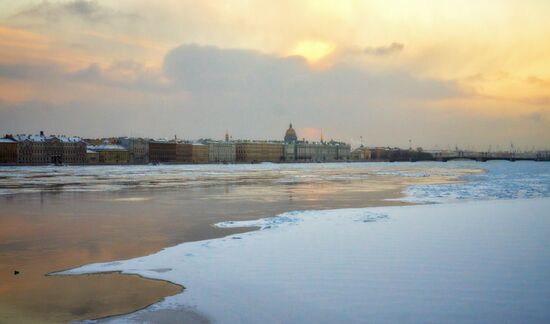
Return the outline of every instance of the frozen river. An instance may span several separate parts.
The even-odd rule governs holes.
[[[218,239],[179,244],[151,255],[123,261],[87,265],[62,273],[71,274],[117,271],[170,281],[187,287],[184,292],[133,314],[104,320],[134,322],[158,318],[178,320],[192,312],[202,319],[226,323],[359,322],[489,322],[549,323],[550,316],[550,164],[529,162],[458,162],[446,164],[428,163],[423,164],[339,165],[334,168],[350,168],[338,176],[348,177],[393,174],[400,176],[422,177],[436,172],[446,176],[464,170],[484,169],[483,173],[467,173],[460,183],[412,186],[408,188],[406,200],[436,203],[427,205],[308,211],[296,211],[255,221],[219,223],[220,227],[255,226],[260,230]],[[293,175],[269,177],[270,181],[288,181],[310,173],[306,166],[288,166],[289,171],[272,171],[287,166],[267,165],[261,173],[297,172]],[[329,166],[315,166],[311,173],[319,182],[328,176],[323,170]]]
[[[203,186],[236,185],[314,185],[328,183],[337,184],[366,180],[374,176],[412,177],[417,178],[432,176],[450,177],[456,175],[458,171],[478,170],[479,165],[471,162],[447,163],[428,163],[323,163],[301,164],[275,164],[271,163],[253,164],[237,164],[223,165],[217,164],[195,165],[180,165],[82,166],[67,166],[63,167],[49,166],[26,166],[0,167],[0,194],[11,194],[45,192],[49,193],[70,192],[96,192],[130,190],[174,189]]]

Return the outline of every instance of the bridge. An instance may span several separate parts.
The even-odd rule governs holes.
[[[461,150],[457,150],[455,151],[436,151],[430,152],[435,160],[445,162],[452,160],[466,159],[484,162],[492,160],[523,161],[521,160],[542,161],[550,161],[550,151],[526,152],[480,152]]]

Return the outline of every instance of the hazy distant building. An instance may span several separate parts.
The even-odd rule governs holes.
[[[27,164],[40,164],[57,163],[62,164],[83,164],[87,162],[86,153],[86,144],[80,137],[54,136],[47,136],[41,131],[39,135],[17,135],[13,137],[17,142],[17,147],[18,163]]]
[[[279,162],[284,160],[283,144],[279,143],[265,142],[237,142],[236,145],[236,160],[239,162],[247,162],[251,163],[258,162]]]
[[[18,163],[25,164],[44,164],[48,163],[45,151],[45,141],[46,139],[41,132],[41,135],[18,135],[13,137],[17,142],[17,149]]]
[[[189,143],[177,143],[176,146],[176,162],[181,163],[191,163],[192,161],[192,155],[193,149],[192,147],[193,145]]]
[[[370,160],[375,161],[419,161],[432,160],[437,157],[431,153],[422,151],[422,148],[417,148],[416,150],[408,149],[402,149],[395,147],[376,147],[372,148],[369,148],[370,154]]]
[[[538,160],[542,160],[549,161],[550,159],[550,151],[538,151],[536,154],[536,156]]]
[[[149,162],[156,162],[171,163],[176,162],[176,141],[165,141],[159,140],[161,141],[149,141],[148,145],[149,157]]]
[[[291,142],[293,143],[285,143],[283,149],[283,151],[284,161],[289,162],[297,161],[296,160],[296,142]]]
[[[320,142],[297,141],[297,135],[291,123],[284,136],[284,161],[290,162],[294,161],[299,162],[319,162],[342,161],[348,160],[350,155],[350,146],[344,143],[332,141],[328,142],[323,141],[322,136]]]
[[[336,160],[339,161],[346,161],[350,159],[351,151],[351,146],[348,144],[339,142],[335,144],[332,145],[335,145],[337,150],[337,156]]]
[[[223,142],[208,142],[208,161],[212,163],[234,163],[236,160],[236,145],[232,142],[227,141]]]
[[[13,164],[17,162],[17,143],[14,139],[10,138],[0,138],[0,163],[4,163]]]
[[[141,138],[134,138],[122,137],[117,140],[118,144],[124,147],[128,150],[129,158],[129,163],[134,164],[145,164],[149,162],[149,145],[148,140]]]
[[[371,159],[371,151],[367,148],[362,146],[354,150],[351,153],[350,159],[356,161],[366,161]]]
[[[289,143],[296,142],[297,140],[297,135],[295,131],[292,126],[292,123],[290,123],[289,127],[285,133],[284,142]]]
[[[209,147],[208,145],[198,144],[193,144],[192,147],[192,163],[208,163],[209,159]]]
[[[87,163],[87,152],[86,143],[79,137],[72,137],[61,136],[53,138],[59,140],[59,142],[53,141],[56,145],[61,145],[61,157],[55,159],[58,159],[58,163],[71,164],[83,164]],[[54,154],[58,154],[58,150]]]
[[[314,143],[305,142],[295,143],[295,157],[296,161],[315,161],[317,158],[318,149],[318,145]]]
[[[59,164],[63,163],[62,159],[63,153],[63,144],[59,138],[52,136],[46,136],[45,142],[45,153],[48,163],[52,163]]]
[[[129,160],[129,155],[127,150],[123,146],[114,144],[100,144],[102,145],[92,146],[88,147],[89,150],[94,151],[98,153],[98,164],[128,164]]]
[[[95,151],[88,149],[86,150],[87,164],[98,164],[99,162],[99,153]]]

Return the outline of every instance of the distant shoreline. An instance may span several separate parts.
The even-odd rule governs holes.
[[[249,162],[213,163],[200,163],[178,162],[165,162],[157,164],[149,163],[141,163],[139,164],[135,163],[117,164],[113,163],[89,164],[69,164],[57,165],[49,163],[38,164],[10,163],[0,163],[0,167],[24,166],[33,167],[31,166],[37,167],[50,166],[54,167],[77,166],[144,166],[180,165],[246,165],[269,164],[309,164],[350,163],[402,163],[435,162],[444,163],[454,161],[488,162],[493,161],[498,161],[519,162],[523,161],[538,162],[550,162],[550,160],[522,159],[497,159],[481,161],[472,159],[464,159],[438,160],[432,160],[370,160],[328,161],[323,162],[315,161],[290,161],[272,162],[268,161],[260,162]]]

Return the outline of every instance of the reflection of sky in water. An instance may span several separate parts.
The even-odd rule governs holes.
[[[456,175],[458,170],[476,169],[481,165],[474,162],[462,162],[458,163],[335,163],[313,164],[271,164],[203,165],[118,166],[67,166],[63,167],[47,166],[0,167],[0,194],[7,194],[31,192],[86,191],[108,191],[124,189],[146,189],[174,187],[207,186],[224,184],[229,185],[282,185],[286,186],[329,183],[334,184],[347,184],[368,179],[374,175],[410,178],[417,178],[433,176],[442,176],[447,177]]]

